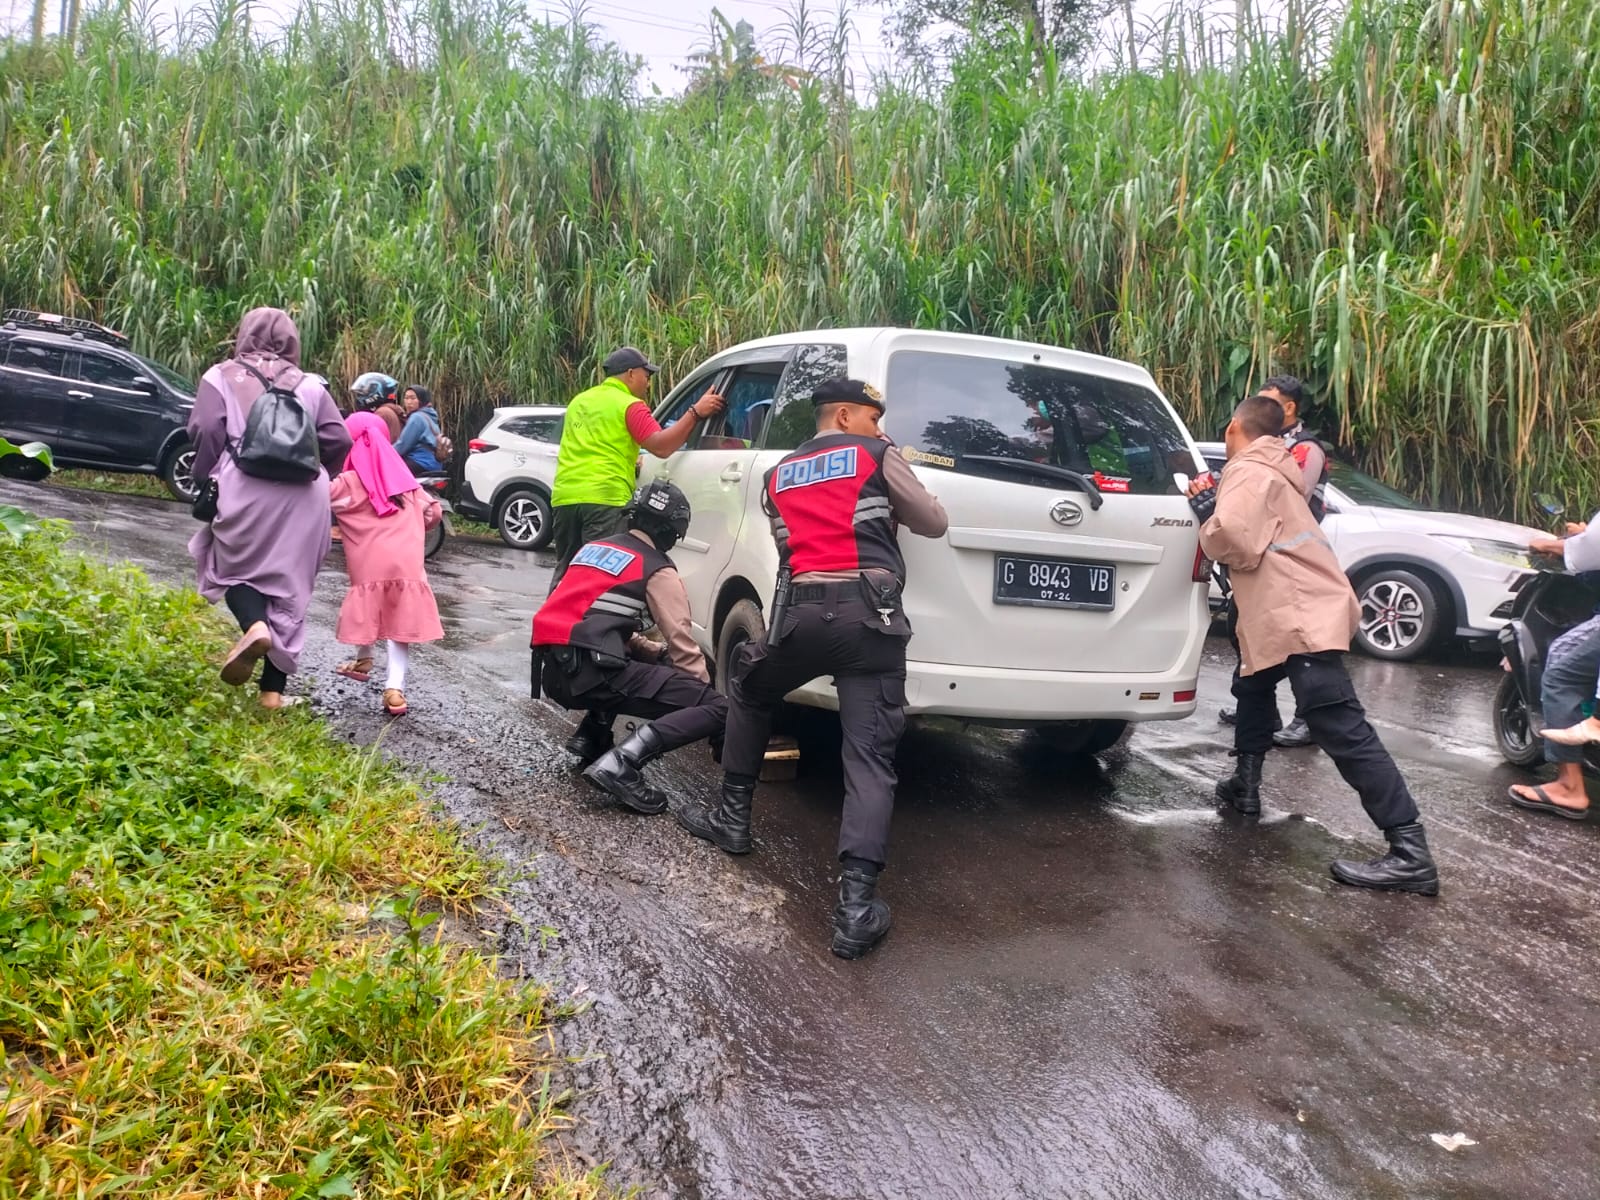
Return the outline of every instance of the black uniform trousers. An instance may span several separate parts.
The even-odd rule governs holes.
[[[648,720],[668,751],[705,738],[718,739],[723,731],[729,708],[727,700],[708,684],[676,666],[629,661],[617,667],[601,668],[587,651],[574,650],[578,668],[570,673],[551,652],[545,651],[542,678],[544,693],[565,707],[612,715],[619,713]]]
[[[592,504],[574,504],[554,507],[552,511],[552,547],[558,559],[549,584],[552,593],[581,548],[590,542],[617,537],[627,532],[626,508]]]
[[[853,582],[796,586],[797,596],[785,619],[780,644],[747,643],[729,679],[730,707],[722,766],[729,775],[758,776],[769,737],[772,711],[788,693],[819,676],[832,675],[838,695],[843,739],[842,755],[845,791],[838,854],[884,864],[897,779],[893,759],[905,725],[906,646],[911,631],[902,613],[893,613],[887,626]]]
[[[1295,696],[1297,714],[1306,722],[1314,743],[1330,757],[1346,782],[1358,793],[1364,808],[1377,827],[1384,830],[1418,820],[1418,809],[1395,763],[1366,718],[1339,651],[1294,655],[1284,663],[1247,676],[1235,672],[1232,691],[1238,703],[1234,746],[1238,754],[1266,753],[1273,748],[1277,684],[1287,676]]]

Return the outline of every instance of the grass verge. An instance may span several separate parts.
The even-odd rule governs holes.
[[[56,471],[50,478],[53,483],[78,489],[159,499],[178,503],[162,481],[153,475],[71,469]]]
[[[196,595],[153,585],[139,570],[98,565],[68,551],[55,523],[0,556],[0,1042],[7,1073],[0,1095],[0,1196],[325,1197],[528,1197],[580,1200],[602,1194],[598,1178],[560,1165],[548,1136],[563,1120],[549,1090],[551,999],[542,988],[503,981],[490,958],[429,928],[442,909],[468,914],[491,886],[487,867],[425,813],[416,790],[376,758],[336,741],[305,711],[263,715],[246,695],[222,689],[209,662],[227,635]]]

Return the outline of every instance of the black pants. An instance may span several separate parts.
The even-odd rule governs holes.
[[[616,537],[626,532],[625,508],[590,504],[559,505],[553,509],[552,545],[557,557],[550,585],[552,592],[580,549],[589,542]]]
[[[853,583],[822,585],[823,598],[794,603],[787,617],[779,646],[750,642],[742,650],[729,679],[730,705],[723,765],[729,775],[758,776],[770,733],[772,711],[785,695],[815,678],[832,674],[839,697],[845,793],[838,848],[841,855],[885,864],[896,782],[894,755],[905,726],[906,647],[910,628],[898,613],[887,628]]]
[[[232,613],[242,633],[258,622],[266,622],[268,613],[267,600],[259,591],[249,585],[239,584],[228,588],[224,596],[225,602]],[[262,693],[283,693],[287,684],[287,674],[267,659],[263,659],[259,688]]]
[[[605,671],[590,663],[570,674],[547,654],[541,675],[545,694],[568,709],[583,709],[613,717],[618,713],[648,719],[668,751],[705,738],[720,739],[730,707],[724,697],[708,684],[676,666],[633,662]]]
[[[1305,720],[1314,743],[1330,757],[1346,782],[1356,790],[1368,815],[1381,830],[1418,820],[1418,809],[1394,761],[1366,719],[1339,651],[1293,656],[1283,664],[1248,676],[1236,675],[1232,692],[1238,702],[1235,747],[1238,754],[1270,752],[1277,713],[1275,693],[1278,682],[1287,676],[1295,696],[1297,715]]]

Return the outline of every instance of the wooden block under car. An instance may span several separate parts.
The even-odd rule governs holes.
[[[759,778],[763,782],[793,781],[797,776],[800,759],[799,745],[794,738],[780,735],[769,740]]]

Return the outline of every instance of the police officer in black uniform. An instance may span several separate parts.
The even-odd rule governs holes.
[[[906,568],[895,535],[900,524],[921,536],[942,537],[948,525],[947,516],[878,427],[885,408],[878,391],[857,380],[839,378],[823,383],[813,394],[818,434],[766,474],[763,500],[783,562],[767,640],[746,644],[732,669],[721,803],[714,810],[697,806],[677,814],[686,829],[735,855],[749,852],[752,798],[770,729],[771,710],[790,692],[818,676],[834,676],[841,710],[845,795],[838,850],[844,868],[833,930],[832,953],[845,958],[859,957],[881,940],[891,926],[888,906],[875,892],[885,860],[895,784],[894,754],[904,726],[906,645],[912,631],[900,603]]]
[[[655,815],[668,807],[667,797],[644,780],[642,767],[664,753],[704,738],[719,739],[727,716],[727,701],[711,687],[705,661],[690,632],[690,609],[683,583],[667,553],[687,531],[691,514],[688,499],[677,486],[657,480],[638,488],[625,512],[627,533],[584,545],[534,618],[532,635],[534,694],[542,690],[564,707],[589,709],[573,740],[592,737],[601,729],[610,742],[610,724],[618,713],[651,719],[618,746],[598,748],[583,777],[634,811]],[[640,635],[653,621],[668,639],[665,648]]]

